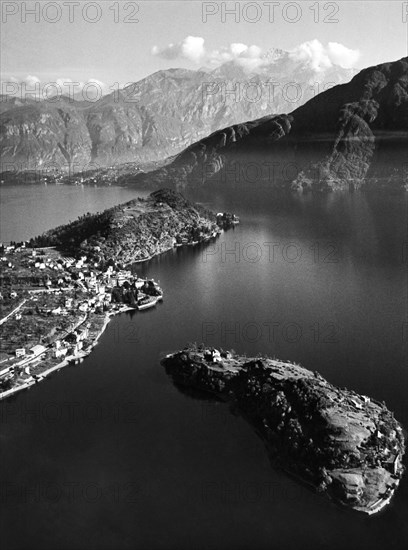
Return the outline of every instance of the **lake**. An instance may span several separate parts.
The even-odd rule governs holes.
[[[210,198],[197,194],[194,198],[216,211],[233,210],[242,222],[210,245],[175,249],[135,268],[138,273],[158,279],[166,295],[154,310],[118,316],[112,320],[94,352],[79,366],[66,368],[34,388],[1,404],[1,540],[7,549],[219,549],[402,549],[408,539],[408,476],[404,478],[390,506],[377,516],[367,517],[341,509],[270,466],[263,444],[243,418],[233,415],[225,404],[195,399],[179,392],[160,365],[160,357],[191,342],[201,342],[250,355],[261,353],[296,362],[325,376],[330,382],[385,401],[400,422],[408,427],[407,272],[407,197],[370,197],[358,193],[278,198],[264,192],[256,197],[241,192],[230,196],[215,191]],[[92,209],[96,211],[140,194],[136,191],[111,188],[52,188],[22,190],[1,190],[4,240],[25,238]]]
[[[0,186],[0,236],[2,242],[25,240],[38,235],[49,229],[67,223],[88,212],[95,213],[120,203],[128,201],[135,197],[135,191],[121,187],[93,187],[62,185],[35,185]],[[145,196],[150,193],[141,190],[137,196]]]

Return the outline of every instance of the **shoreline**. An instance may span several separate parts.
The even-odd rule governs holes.
[[[193,391],[198,390],[215,396],[226,403],[232,403],[235,412],[243,417],[253,427],[264,443],[268,454],[277,467],[299,482],[325,494],[338,505],[369,516],[377,514],[388,506],[399,486],[405,468],[402,461],[405,451],[405,440],[402,427],[385,405],[346,388],[337,388],[317,373],[296,364],[265,357],[250,358],[202,346],[190,345],[177,352],[168,354],[161,362],[173,383]],[[314,444],[299,456],[298,449],[306,439],[305,432]],[[313,428],[315,416],[325,419],[327,432],[318,428]],[[371,440],[371,425],[384,442],[381,446]],[[357,462],[350,464],[347,456],[357,456]],[[333,449],[341,452],[333,459]],[[279,455],[283,449],[285,461]],[[346,457],[339,457],[344,452]]]
[[[48,376],[54,372],[73,364],[78,360],[82,360],[89,355],[90,355],[93,349],[98,343],[100,338],[105,331],[112,317],[130,311],[138,311],[138,308],[127,306],[123,306],[117,311],[107,312],[102,326],[94,340],[85,351],[81,351],[79,354],[70,356],[59,363],[51,367],[45,371],[39,374],[35,378],[32,376],[21,383],[3,392],[0,392],[0,401],[4,400],[43,381]],[[135,260],[126,264],[127,268],[136,263],[143,263],[170,251],[174,249],[174,245],[169,247],[141,260]],[[208,242],[203,239],[194,244],[194,246]],[[24,304],[20,304],[16,309],[18,309]]]
[[[0,401],[4,400],[20,391],[25,390],[41,382],[52,373],[68,366],[71,366],[78,361],[83,359],[90,355],[93,349],[98,343],[100,338],[105,331],[109,323],[114,316],[131,311],[137,311],[136,308],[126,306],[115,312],[110,312],[105,315],[104,322],[92,344],[85,350],[76,355],[71,355],[67,357],[62,361],[39,374],[37,380],[32,377],[21,384],[9,389],[4,392],[0,393]]]
[[[151,260],[163,254],[171,251],[178,248],[195,246],[208,243],[213,239],[218,237],[225,229],[221,229],[219,233],[217,233],[216,237],[212,236],[209,238],[204,238],[196,242],[184,243],[179,244],[175,243],[167,248],[160,251],[152,254],[146,258],[134,260],[126,264],[126,267],[129,267],[135,264],[143,263]]]
[[[167,248],[161,251],[151,255],[149,257],[142,259],[135,260],[125,265],[130,266],[133,264],[138,263],[142,263],[150,260],[167,252],[168,252],[174,248],[174,244],[173,246]]]

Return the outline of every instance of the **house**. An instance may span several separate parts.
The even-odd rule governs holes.
[[[353,398],[350,399],[351,401],[357,409],[362,409],[362,407],[361,403],[357,400]]]
[[[60,306],[56,308],[51,311],[52,314],[55,315],[60,315],[62,311],[61,307]]]
[[[392,467],[393,474],[396,475],[398,474],[399,470],[400,455],[399,454],[394,458],[393,462]]]
[[[46,351],[46,347],[38,344],[38,345],[33,346],[29,351],[30,351],[30,355],[35,356],[36,356],[40,355]]]
[[[17,348],[15,351],[15,356],[18,357],[24,357],[26,355],[26,351],[25,348]]]
[[[65,307],[67,308],[71,308],[72,306],[73,299],[70,297],[69,297],[65,299]]]
[[[88,311],[89,307],[87,302],[83,302],[79,305],[78,309],[81,311],[85,311],[84,312]]]
[[[393,454],[387,461],[386,463],[388,466],[393,475],[397,475],[399,471],[400,463],[400,455],[398,454]]]
[[[205,355],[205,359],[208,361],[216,362],[221,361],[221,357],[220,353],[217,349],[213,348]]]
[[[7,379],[13,376],[14,374],[14,367],[7,367],[7,368],[0,371],[0,379]]]
[[[10,292],[10,298],[14,299],[17,298],[17,293],[15,291],[11,291],[13,292]]]
[[[89,274],[85,274],[85,276],[84,278],[86,283],[88,287],[95,287],[97,283],[97,280],[93,273]]]
[[[88,338],[89,332],[89,331],[88,327],[85,327],[79,334],[79,338],[82,340]]]
[[[73,348],[73,354],[76,355],[78,354],[81,349],[82,349],[83,345],[82,341],[80,341],[76,343]]]
[[[59,348],[54,350],[54,357],[56,357],[57,358],[66,356],[67,352],[68,352],[68,348]]]

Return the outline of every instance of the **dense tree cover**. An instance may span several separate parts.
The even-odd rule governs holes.
[[[158,247],[171,246],[171,239],[184,237],[191,241],[198,240],[201,234],[209,234],[215,221],[215,215],[201,207],[192,204],[177,192],[166,189],[153,192],[147,199],[136,199],[96,214],[87,213],[73,222],[58,227],[30,240],[30,246],[36,247],[47,246],[54,246],[74,256],[84,254],[103,265],[110,260],[121,258],[128,259],[139,254],[147,256],[156,252]]]

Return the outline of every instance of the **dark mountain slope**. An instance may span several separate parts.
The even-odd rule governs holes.
[[[132,180],[124,177],[122,182],[157,187],[167,184],[179,189],[216,184],[224,184],[229,186],[242,185],[246,178],[251,185],[306,190],[320,190],[379,187],[406,188],[408,171],[408,57],[395,62],[383,64],[363,70],[347,84],[336,86],[312,99],[288,115],[269,116],[253,121],[228,127],[217,132],[189,147],[170,164],[154,172],[140,175]]]

